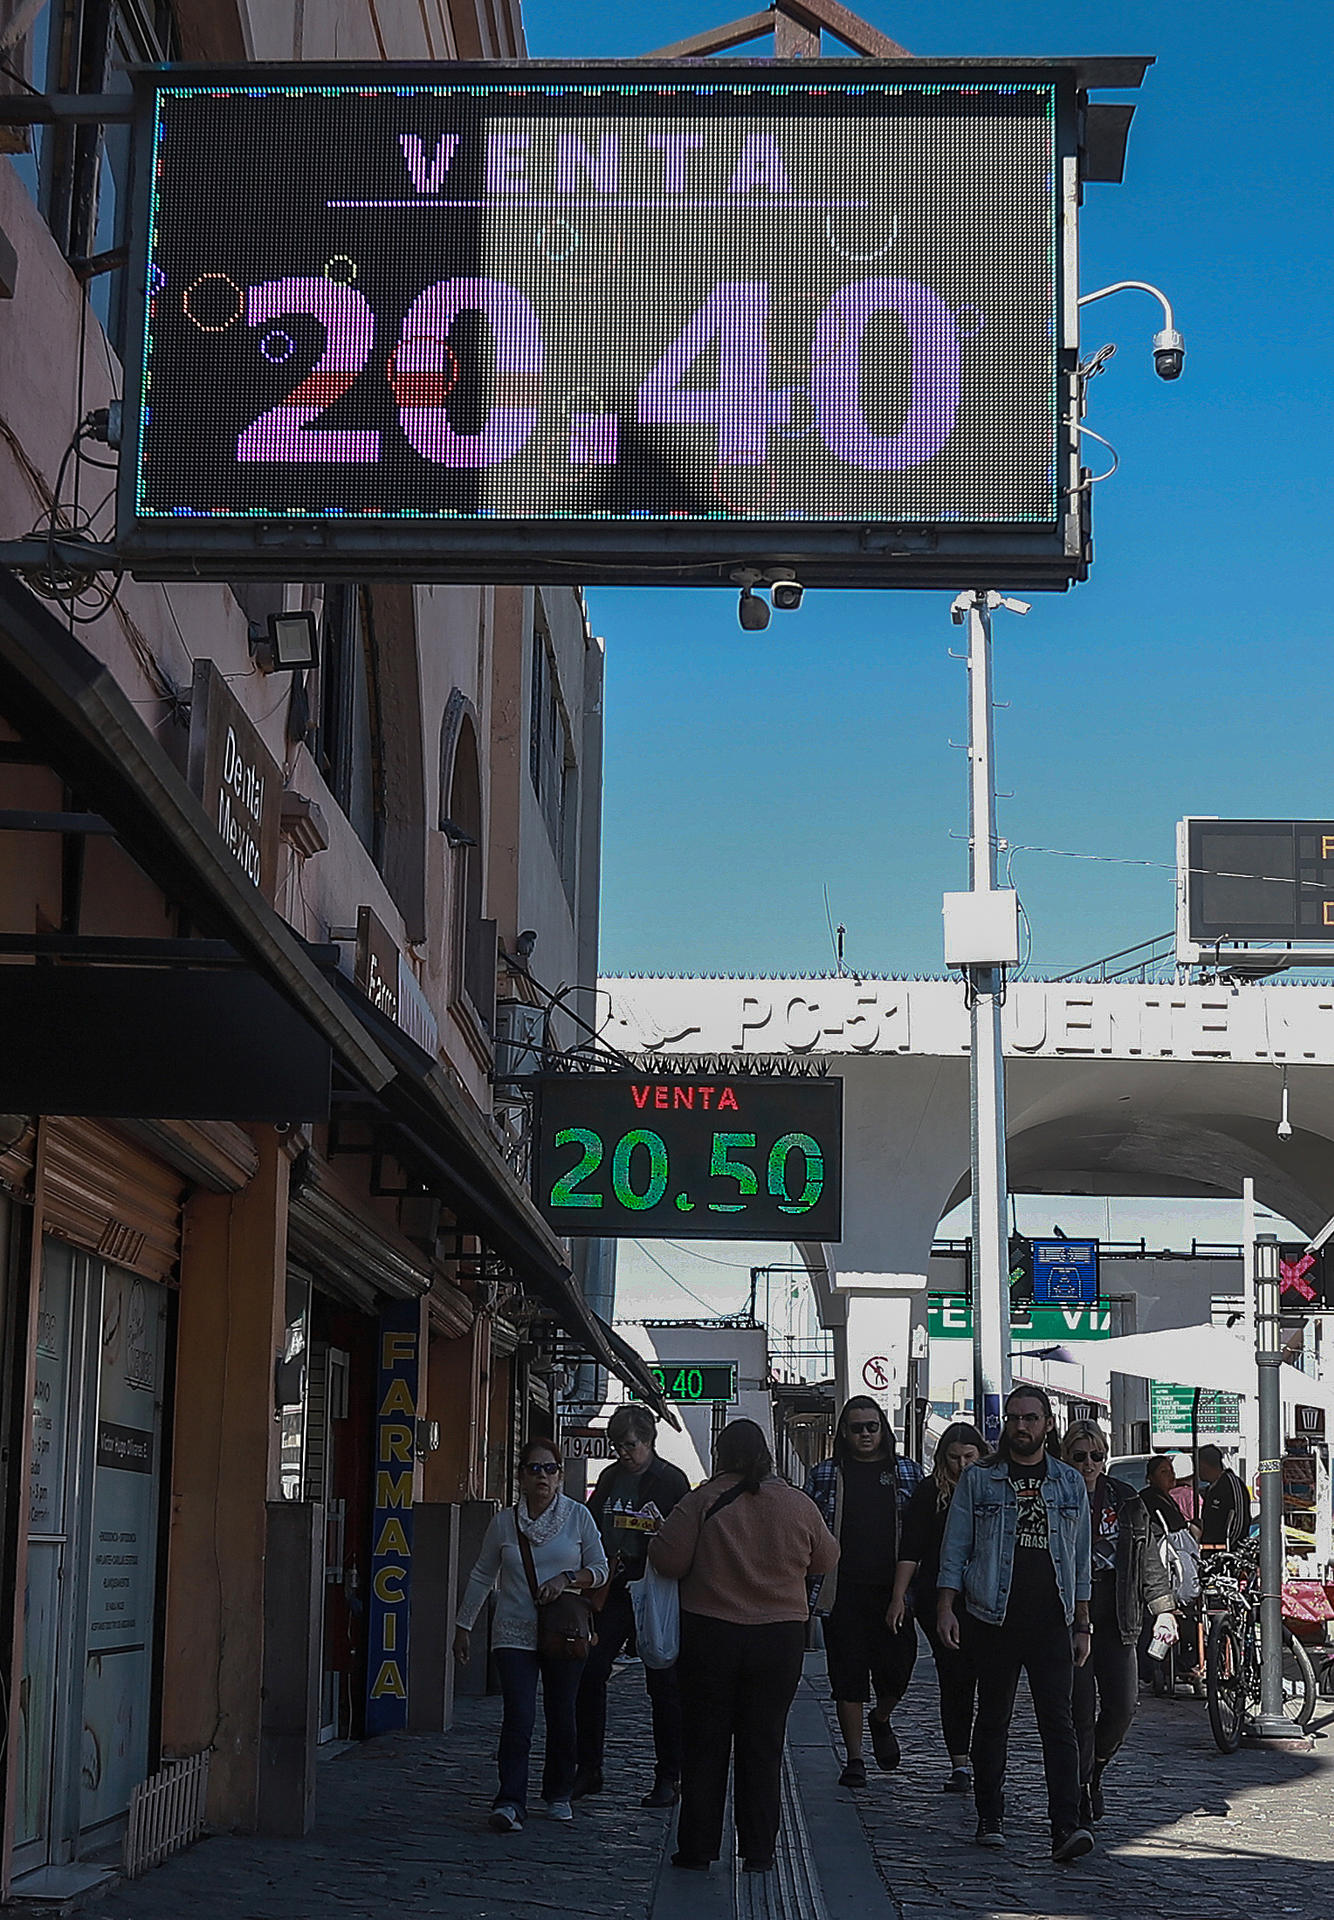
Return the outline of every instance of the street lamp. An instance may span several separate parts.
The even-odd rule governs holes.
[[[1279,1318],[1279,1248],[1276,1235],[1257,1235],[1254,1247],[1256,1361],[1258,1372],[1259,1459],[1257,1481],[1260,1506],[1260,1609],[1261,1687],[1260,1712],[1252,1730],[1260,1738],[1293,1738],[1295,1728],[1283,1713],[1281,1596],[1283,1572],[1282,1498],[1282,1442],[1279,1369],[1281,1361]]]

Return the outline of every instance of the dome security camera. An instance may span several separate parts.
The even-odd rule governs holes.
[[[1183,336],[1175,329],[1165,328],[1153,336],[1153,354],[1155,370],[1159,377],[1166,381],[1171,381],[1180,377],[1183,371],[1185,355],[1185,344]]]
[[[760,632],[766,629],[770,621],[771,613],[769,604],[748,586],[741,590],[738,609],[740,627],[746,632]]]

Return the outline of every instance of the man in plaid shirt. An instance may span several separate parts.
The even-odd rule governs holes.
[[[875,1400],[857,1395],[844,1405],[835,1430],[833,1457],[811,1469],[805,1488],[841,1545],[840,1563],[833,1573],[812,1588],[812,1607],[822,1615],[829,1680],[846,1749],[840,1785],[864,1789],[868,1780],[863,1754],[867,1702],[876,1702],[868,1720],[876,1764],[887,1772],[899,1764],[901,1750],[890,1719],[911,1678],[917,1650],[916,1625],[910,1614],[896,1633],[885,1623],[893,1587],[902,1512],[923,1475],[919,1464],[897,1455],[892,1428]]]

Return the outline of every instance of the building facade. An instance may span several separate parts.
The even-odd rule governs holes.
[[[0,1208],[5,1456],[0,1662],[12,1711],[3,1769],[2,1892],[69,1889],[120,1847],[134,1790],[161,1770],[207,1760],[206,1819],[215,1827],[301,1833],[313,1815],[317,1745],[395,1726],[447,1726],[453,1686],[448,1650],[460,1570],[494,1505],[510,1499],[517,1444],[552,1424],[553,1353],[630,1372],[526,1192],[523,1089],[495,1090],[496,1046],[516,1020],[541,1046],[569,1046],[593,1003],[598,906],[602,650],[575,589],[425,587],[404,579],[152,586],[72,564],[55,537],[112,538],[107,412],[119,395],[128,152],[124,126],[68,117],[0,130],[0,544],[11,543],[0,571],[0,1022],[15,1040],[0,1071]],[[509,58],[524,52],[515,0],[433,0],[411,9],[365,0],[0,0],[0,98],[118,92],[133,61]],[[275,619],[315,636],[315,665],[278,667]],[[15,564],[14,543],[51,534],[46,565]],[[544,980],[571,986],[554,1009]]]

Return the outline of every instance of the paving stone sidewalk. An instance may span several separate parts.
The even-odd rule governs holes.
[[[614,1677],[609,1705],[607,1792],[576,1804],[573,1824],[552,1823],[538,1807],[520,1835],[493,1835],[485,1823],[495,1788],[495,1748],[500,1716],[499,1699],[461,1700],[455,1728],[445,1735],[390,1735],[341,1751],[319,1767],[316,1828],[304,1841],[248,1836],[212,1836],[135,1883],[124,1883],[89,1911],[89,1920],[372,1920],[427,1914],[438,1920],[537,1920],[581,1916],[594,1920],[647,1920],[670,1815],[640,1809],[639,1798],[652,1782],[652,1745],[642,1669],[635,1664]],[[540,1768],[541,1719],[534,1747]]]
[[[854,1796],[895,1920],[1180,1920],[1215,1920],[1216,1916],[1329,1920],[1334,1911],[1334,1723],[1309,1754],[1248,1748],[1224,1757],[1211,1740],[1205,1703],[1188,1699],[1165,1701],[1144,1693],[1125,1748],[1106,1777],[1107,1807],[1095,1852],[1069,1868],[1051,1864],[1040,1752],[1023,1682],[1012,1735],[1007,1787],[1007,1850],[1002,1854],[975,1847],[973,1802],[941,1792],[946,1766],[938,1725],[934,1665],[923,1649],[910,1693],[895,1718],[904,1753],[900,1770],[887,1776],[871,1770],[868,1792]],[[1334,1704],[1323,1700],[1317,1710],[1317,1723]],[[835,1735],[832,1709],[826,1704],[832,1746]]]

